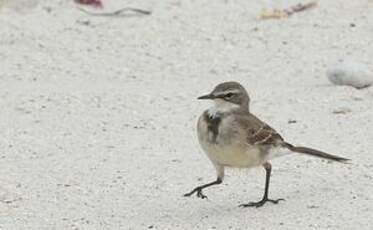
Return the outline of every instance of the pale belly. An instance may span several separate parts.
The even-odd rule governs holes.
[[[201,116],[198,123],[197,127],[199,142],[202,148],[212,162],[219,165],[233,167],[245,168],[258,166],[264,163],[266,159],[264,159],[263,153],[257,146],[246,143],[246,136],[237,129],[232,122],[232,119],[228,117],[222,120],[216,133],[212,132],[211,129],[208,129],[208,124],[203,120],[203,116]]]
[[[203,149],[209,158],[214,162],[224,166],[244,168],[258,166],[264,163],[264,159],[261,155],[259,148],[246,146],[237,145],[224,145],[214,144],[210,143],[205,140],[200,140],[201,145]]]

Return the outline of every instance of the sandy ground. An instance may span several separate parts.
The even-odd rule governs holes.
[[[341,59],[349,58],[373,66],[373,2],[369,0],[344,1],[324,0],[316,9],[295,15],[288,19],[264,21],[257,19],[262,8],[291,6],[299,1],[256,1],[207,0],[123,1],[109,0],[104,2],[108,11],[127,5],[152,10],[152,16],[136,17],[97,17],[89,16],[78,10],[72,1],[41,1],[35,9],[17,11],[3,7],[0,12],[0,229],[12,230],[119,229],[373,229],[373,88],[358,90],[348,87],[337,87],[330,84],[325,75],[326,68]],[[198,145],[195,130],[196,118],[210,104],[196,100],[197,96],[209,92],[214,85],[226,80],[240,81],[249,90],[252,100],[252,111],[279,131],[288,142],[317,148],[353,159],[351,165],[335,164],[303,156],[287,156],[273,161],[273,174],[270,192],[272,198],[286,198],[285,202],[260,208],[244,209],[237,207],[240,203],[258,200],[262,196],[264,184],[264,169],[228,170],[225,183],[205,191],[210,200],[181,197],[195,186],[215,179],[214,169]],[[342,109],[350,112],[343,114],[332,113]]]

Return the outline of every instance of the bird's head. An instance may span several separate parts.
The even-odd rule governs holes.
[[[249,105],[250,99],[248,94],[244,87],[240,83],[231,81],[227,82],[221,83],[216,86],[211,93],[198,97],[198,99],[209,99],[214,101],[215,105],[215,109],[219,112],[228,112],[239,109],[244,110],[249,110]]]

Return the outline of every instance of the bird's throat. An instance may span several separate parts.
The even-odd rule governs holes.
[[[215,99],[214,102],[214,106],[210,107],[207,111],[208,114],[213,118],[219,116],[220,116],[225,113],[229,113],[239,109],[240,107],[239,105],[225,101],[221,99]]]

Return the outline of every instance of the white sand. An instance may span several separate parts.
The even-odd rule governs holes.
[[[19,12],[3,7],[0,11],[0,174],[0,229],[10,230],[125,229],[373,229],[373,88],[357,90],[353,88],[332,86],[324,75],[328,65],[346,57],[373,66],[373,2],[369,0],[339,1],[323,0],[316,9],[295,15],[288,19],[263,21],[257,19],[262,8],[286,7],[299,1],[246,1],[203,0],[197,1],[172,0],[160,1],[104,1],[108,11],[127,5],[153,10],[152,16],[126,18],[92,17],[80,12],[72,1],[41,1],[35,9]],[[289,142],[317,148],[352,159],[352,165],[330,164],[322,160],[300,156],[289,156],[273,161],[273,174],[270,192],[271,198],[286,198],[285,202],[276,205],[268,204],[261,208],[242,209],[237,207],[240,203],[258,200],[262,196],[264,184],[264,169],[234,171],[229,169],[224,184],[205,190],[209,200],[181,197],[195,186],[215,179],[215,171],[198,146],[195,131],[196,118],[209,104],[195,100],[197,96],[206,93],[216,84],[226,80],[237,80],[247,87],[252,98],[252,111],[279,131]],[[342,108],[352,111],[345,114],[332,113]],[[288,124],[288,120],[297,120],[295,124]]]

